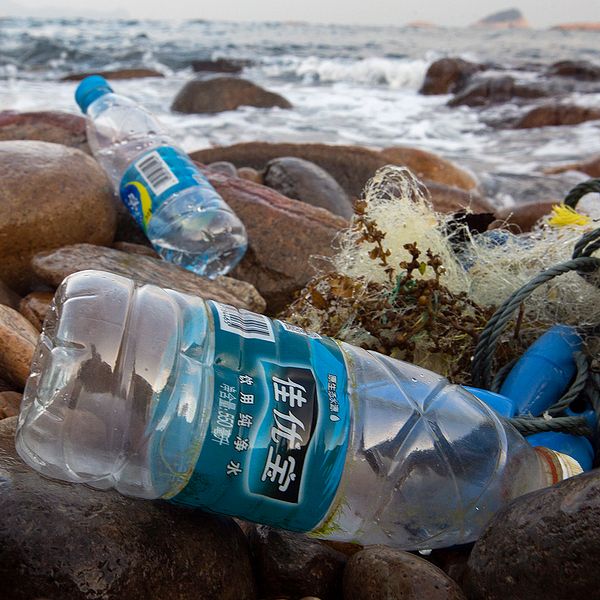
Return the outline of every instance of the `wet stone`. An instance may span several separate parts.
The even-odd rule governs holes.
[[[514,128],[523,129],[552,126],[562,126],[579,124],[588,121],[600,119],[600,108],[579,106],[571,104],[561,104],[554,102],[537,107],[529,111],[519,119]]]
[[[91,75],[99,75],[109,80],[139,79],[142,78],[164,78],[164,74],[153,69],[139,68],[137,69],[121,69],[106,71],[98,71],[78,73],[74,73],[64,76],[60,81],[80,81]]]
[[[532,99],[544,97],[551,94],[550,90],[538,85],[521,83],[509,76],[504,76],[500,77],[483,79],[472,83],[448,102],[448,106],[484,106],[507,102],[515,98],[526,99]]]
[[[420,93],[425,95],[446,94],[460,91],[466,84],[471,76],[475,73],[485,69],[484,65],[474,63],[458,58],[452,58],[448,57],[436,61],[431,64],[428,69]]]
[[[469,559],[465,581],[465,589],[473,600],[497,600],[511,598],[522,600],[559,600],[575,598],[598,598],[598,566],[600,559],[600,470],[596,470],[568,479],[554,486],[531,493],[516,499],[494,517],[474,547]]]
[[[413,600],[466,600],[465,596],[457,584],[440,569],[426,560],[413,554],[382,546],[371,546],[354,555],[348,562],[344,575],[343,587],[345,600],[388,600],[392,599]]]
[[[22,396],[20,393],[12,391],[4,391],[0,393],[0,419],[2,419],[17,416],[19,412]]]
[[[302,534],[283,531],[264,526],[257,526],[249,536],[251,542],[255,568],[260,589],[261,596],[267,598],[301,598],[305,596],[316,596],[324,600],[336,600],[341,597],[341,588],[343,571],[347,560],[345,555],[316,540],[311,539]]]
[[[171,107],[173,111],[184,113],[216,113],[236,109],[241,106],[252,106],[260,108],[269,108],[276,107],[287,109],[293,107],[287,100],[278,94],[269,91],[249,81],[234,77],[217,77],[212,79],[202,80],[194,80],[187,82],[177,95]]]
[[[38,338],[38,332],[35,328],[25,317],[15,310],[4,305],[0,305],[0,370],[7,379],[21,389],[24,385],[29,374],[31,361]]]
[[[21,299],[20,296],[7,286],[0,280],[0,304],[8,306],[12,308],[17,308]]]
[[[53,286],[57,287],[66,276],[79,271],[92,269],[111,272],[143,282],[177,290],[182,292],[225,303],[256,312],[261,312],[265,306],[263,299],[252,285],[227,277],[219,277],[214,280],[203,278],[189,271],[165,261],[140,254],[132,254],[113,249],[87,244],[79,244],[36,255],[32,262],[32,267],[39,278]]]
[[[58,144],[36,141],[2,141],[0,145],[0,254],[0,278],[15,291],[24,294],[33,289],[33,275],[30,265],[31,257],[38,252],[84,241],[101,245],[111,244],[115,232],[116,218],[113,195],[108,179],[96,161],[79,150]]]
[[[461,189],[467,191],[474,190],[478,185],[474,176],[450,161],[443,158],[433,153],[416,148],[397,146],[384,149],[380,154],[392,164],[405,166],[411,170],[419,179]]]
[[[116,242],[113,244],[113,248],[120,251],[133,254],[136,254],[153,257],[154,258],[160,258],[157,252],[151,247],[145,245],[127,242]]]
[[[214,60],[196,60],[192,61],[191,65],[194,72],[207,73],[225,73],[238,74],[242,72],[243,68],[251,65],[252,61],[241,59],[226,59],[221,58]]]
[[[197,151],[190,154],[193,159],[206,164],[214,161],[225,160],[233,163],[237,168],[250,167],[259,171],[264,169],[269,161],[281,157],[297,157],[314,163],[326,171],[337,181],[350,197],[359,198],[366,181],[375,174],[377,169],[388,164],[379,152],[356,146],[351,146],[320,144],[306,144],[255,142],[247,142],[224,147],[215,147]]]
[[[247,230],[249,246],[245,256],[236,268],[231,272],[232,276],[252,284],[266,300],[269,314],[275,314],[290,302],[295,292],[303,287],[315,273],[309,261],[311,255],[329,256],[333,253],[332,242],[339,231],[349,225],[346,220],[323,209],[290,199],[265,186],[258,185],[237,177],[228,177],[220,173],[204,170],[210,182],[243,222]]]
[[[557,199],[556,201],[529,203],[501,209],[497,212],[497,217],[503,228],[508,226],[513,231],[520,233],[531,231],[540,219],[551,213],[552,207],[559,203]]]
[[[332,176],[319,166],[309,161],[295,157],[282,157],[270,161],[265,168],[264,177],[264,184],[289,198],[299,200],[311,205],[323,208],[346,219],[350,219],[353,215],[352,202],[346,193]]]
[[[250,167],[242,167],[237,170],[237,176],[241,178],[261,185],[264,183],[263,179],[263,175],[256,170]]]
[[[220,172],[226,175],[233,177],[237,176],[237,171],[235,165],[229,162],[225,161],[218,161],[207,165],[207,168],[211,169],[211,170]]]
[[[0,115],[0,140],[4,141],[11,140],[34,140],[54,143],[74,147],[89,154],[90,152],[87,142],[86,127],[86,120],[83,116],[57,111],[20,112],[12,111],[2,111]]]
[[[548,75],[553,76],[568,77],[582,81],[600,81],[600,67],[586,60],[566,60],[553,63],[547,72]]]
[[[41,331],[43,323],[49,309],[54,296],[53,292],[32,292],[22,299],[19,305],[19,312],[39,331]]]
[[[600,155],[596,155],[587,160],[575,163],[573,163],[556,167],[550,167],[544,170],[545,173],[552,174],[556,174],[565,172],[571,170],[579,171],[595,178],[600,177]]]
[[[161,502],[128,498],[112,491],[98,491],[83,485],[68,484],[43,478],[20,460],[14,448],[16,418],[0,421],[0,591],[2,600],[124,600],[254,600],[256,596],[248,545],[245,536],[233,521]]]

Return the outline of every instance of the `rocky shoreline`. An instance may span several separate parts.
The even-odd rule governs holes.
[[[14,451],[14,430],[21,396],[37,337],[55,288],[67,274],[90,268],[103,269],[274,316],[287,307],[312,276],[311,256],[329,257],[337,234],[348,226],[353,204],[369,178],[386,163],[408,167],[426,184],[435,210],[451,214],[465,209],[509,222],[525,232],[562,197],[543,191],[507,212],[496,208],[478,174],[419,148],[398,146],[379,151],[356,146],[251,142],[191,152],[217,190],[245,223],[249,237],[248,254],[230,276],[208,281],[159,259],[134,221],[115,198],[104,173],[88,152],[84,118],[59,112],[0,112],[0,256],[0,515],[0,597],[8,599],[43,598],[62,599],[176,598],[187,600],[209,598],[373,599],[396,598],[464,599],[596,597],[595,565],[599,557],[600,479],[597,470],[516,500],[493,519],[483,537],[475,544],[421,555],[386,548],[324,543],[307,537],[176,507],[163,502],[149,502],[44,479],[24,465]],[[489,66],[446,58],[430,66],[422,94],[455,94],[450,103],[485,107],[518,97],[523,105],[556,96],[552,82],[560,79],[566,94],[573,79],[589,81],[589,89],[599,91],[600,73],[594,65],[554,63],[543,86],[527,90],[508,76],[486,79]],[[286,99],[247,86],[238,77],[194,81],[180,92],[175,110],[230,110],[252,100],[255,106],[286,108]],[[555,103],[535,106],[515,125],[521,127],[565,124],[600,118],[597,110]],[[549,172],[574,171],[600,177],[600,157],[592,156],[577,164],[549,166]],[[196,104],[210,85],[211,106]]]

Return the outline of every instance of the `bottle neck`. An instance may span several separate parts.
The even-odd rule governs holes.
[[[543,447],[536,447],[535,450],[540,460],[545,478],[549,486],[557,483],[566,479],[582,473],[583,470],[577,461],[568,455]]]

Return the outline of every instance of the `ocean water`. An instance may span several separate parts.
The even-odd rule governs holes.
[[[406,27],[371,27],[272,23],[65,20],[0,18],[0,110],[59,110],[79,112],[73,98],[76,83],[59,81],[67,73],[135,67],[157,68],[166,78],[114,81],[114,89],[137,100],[156,113],[180,144],[188,151],[252,140],[352,144],[373,148],[407,145],[433,151],[473,171],[486,185],[498,204],[517,202],[521,188],[513,183],[520,178],[533,187],[546,167],[588,158],[600,152],[600,120],[573,126],[520,130],[493,127],[489,124],[522,113],[527,107],[509,103],[484,110],[466,107],[451,108],[445,105],[451,96],[423,96],[418,93],[429,64],[445,55],[494,64],[488,75],[509,74],[524,82],[545,81],[544,70],[556,60],[588,60],[600,66],[600,33],[544,30],[421,29]],[[195,60],[219,58],[243,59],[250,62],[241,75],[286,97],[294,106],[293,110],[243,108],[214,115],[182,115],[171,112],[170,106],[178,90],[195,75],[190,64]],[[576,83],[575,89],[562,98],[566,102],[600,107],[600,84]],[[555,178],[559,194],[579,179],[575,175]]]

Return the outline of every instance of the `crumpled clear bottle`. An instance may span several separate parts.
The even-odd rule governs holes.
[[[267,317],[99,271],[85,271],[69,276],[59,288],[38,346],[22,403],[15,446],[23,459],[44,475],[144,498],[161,498],[330,539],[390,545],[410,550],[443,547],[475,540],[492,515],[514,497],[558,481],[578,470],[570,458],[545,449],[534,450],[511,425],[464,389],[427,370],[312,333]]]
[[[204,276],[215,277],[231,270],[242,259],[247,247],[247,237],[244,225],[216,191],[196,166],[165,132],[153,115],[131,100],[115,93],[103,77],[94,75],[84,79],[77,88],[76,99],[83,112],[87,114],[87,138],[93,153],[108,175],[114,187],[159,254],[167,260]]]

